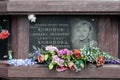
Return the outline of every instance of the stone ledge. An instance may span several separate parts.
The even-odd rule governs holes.
[[[99,1],[97,0],[7,0],[10,1]],[[120,0],[98,0],[101,1],[120,1]]]
[[[39,13],[37,14],[42,13],[42,14],[47,13],[54,13],[52,14],[57,13],[59,14],[64,13],[71,13],[84,14],[88,13],[86,14],[105,14],[103,13],[108,14],[119,14],[120,12],[120,2],[118,1],[108,0],[102,1],[104,0],[99,1],[93,0],[95,1],[87,0],[83,1],[79,0],[81,1],[76,0],[78,1],[70,0],[66,1],[64,0],[60,1],[62,0],[35,0],[36,1],[32,0],[28,1],[29,0],[22,1],[24,0],[9,0],[7,1],[0,1],[0,5],[2,5],[0,11],[1,15],[2,13],[15,14],[22,14],[35,13]],[[5,2],[4,4],[2,3]]]
[[[95,2],[87,1],[78,1],[80,2],[74,1],[58,1],[60,2],[56,1],[13,1],[15,2],[9,1],[7,5],[7,11],[11,11],[15,12],[19,11],[28,12],[33,12],[31,11],[36,12],[100,12],[119,11],[120,9],[120,5],[119,7],[120,2],[106,1],[93,1]]]
[[[84,69],[79,72],[76,72],[68,70],[64,72],[58,72],[54,70],[48,70],[47,66],[42,65],[26,66],[22,66],[18,67],[12,66],[7,66],[3,65],[5,66],[0,66],[0,77],[9,78],[47,78],[45,77],[50,78],[120,78],[119,73],[120,75],[120,66],[118,65],[104,65],[106,66],[95,68],[97,67],[92,66],[88,66],[88,67]]]

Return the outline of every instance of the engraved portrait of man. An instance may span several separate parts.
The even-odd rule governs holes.
[[[72,29],[71,37],[72,49],[79,49],[84,47],[84,45],[91,43],[89,42],[94,42],[95,41],[96,42],[97,41],[96,36],[95,30],[91,23],[88,21],[84,20],[80,20],[75,24],[73,25],[71,31]]]

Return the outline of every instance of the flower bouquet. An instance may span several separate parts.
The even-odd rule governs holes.
[[[27,59],[14,59],[8,60],[8,64],[14,66],[27,66],[37,64],[44,64],[48,65],[49,70],[51,70],[55,68],[55,69],[60,72],[62,71],[66,71],[64,70],[70,69],[70,70],[78,72],[79,71],[86,67],[88,63],[95,65],[97,66],[95,67],[103,66],[105,64],[120,64],[120,60],[117,58],[113,57],[107,53],[106,52],[102,52],[98,47],[94,47],[90,45],[86,45],[81,49],[77,49],[71,50],[64,48],[66,49],[60,49],[60,51],[57,47],[50,45],[51,46],[46,46],[45,49],[41,49],[38,47],[33,46],[34,52],[30,54],[29,53],[29,58]]]
[[[61,72],[59,71],[64,71],[68,69],[70,69],[70,70],[78,72],[79,71],[86,67],[88,63],[91,63],[97,66],[97,67],[102,66],[107,63],[108,65],[108,63],[111,64],[119,64],[120,62],[120,60],[111,56],[107,53],[101,51],[99,48],[88,45],[86,45],[81,49],[79,49],[69,50],[65,48],[66,49],[60,49],[60,50],[56,47],[49,45],[51,46],[46,46],[44,50],[34,46],[33,47],[35,51],[35,53],[34,51],[31,55],[30,53],[30,57],[33,61],[34,60],[39,64],[43,64],[43,63],[48,65],[49,70],[52,70],[54,67],[57,71]]]

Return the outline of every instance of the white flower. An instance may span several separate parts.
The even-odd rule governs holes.
[[[52,54],[54,51],[58,52],[58,48],[51,45],[50,46],[46,46],[45,49],[46,50],[51,52]]]
[[[90,46],[93,47],[97,47],[97,42],[93,40],[91,41],[90,42]]]
[[[36,18],[34,14],[30,14],[29,16],[28,14],[28,19],[32,22],[36,22]]]

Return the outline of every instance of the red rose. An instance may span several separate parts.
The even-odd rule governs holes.
[[[39,60],[37,61],[41,63],[44,62],[45,58],[44,59],[44,55],[40,55],[36,58]]]
[[[76,49],[75,48],[74,53],[75,57],[77,58],[81,58],[80,50]]]
[[[8,38],[9,34],[10,33],[6,30],[2,30],[2,32],[0,34],[0,39],[4,39]]]
[[[102,55],[101,55],[97,57],[96,60],[96,66],[103,66],[105,62],[105,57]]]

